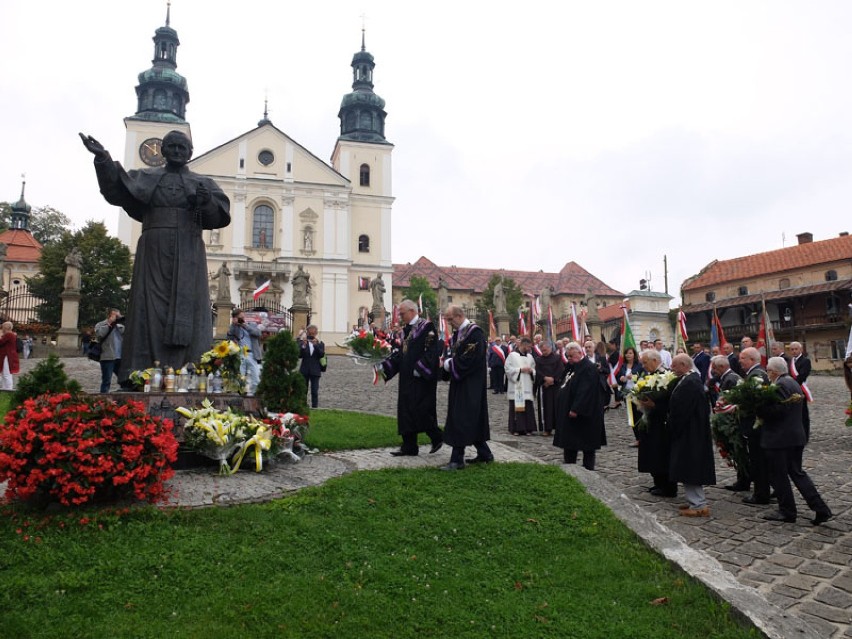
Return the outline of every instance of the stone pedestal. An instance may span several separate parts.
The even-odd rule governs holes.
[[[510,334],[510,315],[507,313],[498,313],[494,315],[495,322],[497,325],[497,330],[499,335],[503,338],[507,338]]]
[[[235,307],[234,303],[227,301],[216,301],[213,305],[217,312],[216,323],[214,334],[214,338],[217,340],[225,339],[229,330],[231,322],[231,313]]]
[[[310,313],[310,307],[306,305],[294,305],[290,310],[292,317],[292,324],[291,331],[294,337],[298,335],[300,331],[307,327],[309,323]]]
[[[383,329],[385,324],[386,310],[382,307],[378,305],[374,305],[371,310],[373,316],[373,320],[371,324],[373,328]]]
[[[63,291],[60,295],[62,302],[61,327],[57,333],[57,351],[60,356],[70,356],[79,354],[79,339],[80,333],[78,327],[79,315],[80,289]]]

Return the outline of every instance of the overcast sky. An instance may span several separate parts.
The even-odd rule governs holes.
[[[691,1],[431,2],[426,4],[392,1],[173,0],[170,25],[179,33],[178,71],[187,78],[191,99],[187,109],[197,155],[256,127],[267,94],[272,123],[327,162],[340,129],[337,114],[342,96],[351,90],[351,57],[360,47],[362,14],[366,14],[366,44],[376,61],[375,90],[387,103],[386,135],[394,149],[393,261],[405,263],[424,255],[440,265],[556,271],[572,259],[617,290],[629,292],[648,271],[653,290],[664,290],[663,255],[668,255],[670,293],[677,295],[681,281],[714,260],[790,246],[804,230],[823,240],[852,229],[848,210],[852,195],[852,3],[844,1]],[[124,153],[124,118],[136,112],[136,75],[151,66],[154,30],[165,23],[166,1],[66,0],[0,0],[0,84],[4,154],[0,155],[0,200],[15,201],[20,193],[20,174],[27,173],[27,201],[34,206],[53,205],[80,226],[88,219],[103,220],[114,234],[120,211],[101,201],[88,154],[77,137],[77,130],[93,134],[119,159]]]

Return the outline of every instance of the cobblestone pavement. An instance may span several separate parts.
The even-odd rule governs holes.
[[[818,528],[810,525],[811,512],[797,494],[800,517],[798,524],[781,524],[761,519],[769,507],[751,507],[741,503],[741,495],[720,488],[734,480],[734,473],[718,460],[717,471],[718,486],[707,488],[712,514],[710,519],[679,518],[676,507],[683,499],[658,499],[648,494],[649,476],[636,472],[636,449],[628,447],[632,439],[624,410],[608,411],[606,420],[609,445],[598,453],[597,472],[665,526],[684,537],[691,547],[715,558],[743,584],[754,587],[775,605],[810,624],[826,637],[852,637],[852,475],[852,430],[843,425],[849,396],[840,377],[812,377],[810,384],[817,400],[811,405],[812,433],[803,464],[836,517]],[[447,448],[432,456],[392,458],[386,450],[350,451],[309,457],[298,464],[281,463],[268,474],[241,473],[228,479],[213,477],[209,471],[182,471],[174,482],[180,503],[186,505],[226,504],[249,500],[260,501],[358,469],[435,466],[448,462]],[[397,391],[396,382],[372,387],[369,370],[344,357],[332,357],[320,385],[320,407],[362,411],[394,416]],[[514,437],[507,432],[507,396],[488,394],[493,446],[497,460],[535,461],[560,465],[562,451],[552,446],[550,439],[538,436]],[[83,358],[65,359],[67,371],[92,393],[99,387],[99,365]],[[440,384],[438,398],[440,419],[446,412],[447,384]],[[22,362],[25,373],[37,360]]]

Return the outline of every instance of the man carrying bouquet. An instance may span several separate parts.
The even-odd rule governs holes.
[[[791,479],[808,505],[816,514],[811,524],[819,525],[831,518],[832,512],[822,499],[810,478],[802,468],[803,449],[807,441],[802,419],[804,394],[800,385],[789,375],[787,361],[780,357],[771,357],[767,365],[767,373],[771,382],[776,386],[780,401],[757,412],[763,421],[763,433],[761,444],[767,458],[770,478],[778,498],[778,511],[764,515],[764,519],[794,524],[797,518],[797,508],[790,483]]]
[[[417,304],[407,298],[399,304],[399,313],[403,328],[402,345],[376,367],[387,381],[399,373],[399,386],[397,411],[398,431],[403,440],[400,449],[389,453],[394,456],[416,456],[419,452],[417,441],[418,433],[425,432],[431,440],[430,454],[437,452],[443,446],[443,434],[437,423],[436,393],[442,344],[432,322],[419,317]]]

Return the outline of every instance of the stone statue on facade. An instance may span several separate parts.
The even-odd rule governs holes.
[[[439,312],[443,313],[449,304],[449,293],[447,284],[443,277],[439,275],[438,286],[438,293],[437,291]]]
[[[218,288],[216,301],[219,302],[231,303],[230,282],[231,273],[228,267],[227,262],[223,262],[212,278],[218,280]]]
[[[552,296],[553,288],[548,285],[543,288],[540,295],[540,302],[542,315],[545,317],[547,316],[548,310],[552,303]]]
[[[311,288],[309,274],[303,269],[302,265],[299,265],[293,275],[291,281],[293,288],[293,307],[308,307],[308,298]]]
[[[377,276],[370,282],[370,288],[372,295],[374,312],[378,309],[384,309],[384,302],[383,297],[386,290],[384,282],[381,273],[377,273]]]
[[[66,273],[64,288],[65,291],[79,291],[81,287],[82,256],[78,247],[74,247],[69,254],[65,257]]]
[[[505,295],[502,275],[495,284],[493,291],[493,302],[496,314],[503,314],[507,313]]]
[[[165,166],[126,171],[96,139],[81,133],[80,137],[85,148],[94,155],[94,165],[101,193],[109,203],[123,208],[131,218],[142,224],[142,231],[136,246],[129,305],[123,341],[119,381],[125,383],[131,371],[146,369],[158,360],[161,366],[182,367],[187,363],[200,361],[201,355],[210,348],[213,332],[211,317],[207,260],[202,231],[226,227],[231,222],[229,198],[212,179],[192,172],[186,165],[191,158],[193,149],[191,140],[181,131],[171,131],[164,136],[161,152],[166,161]]]

